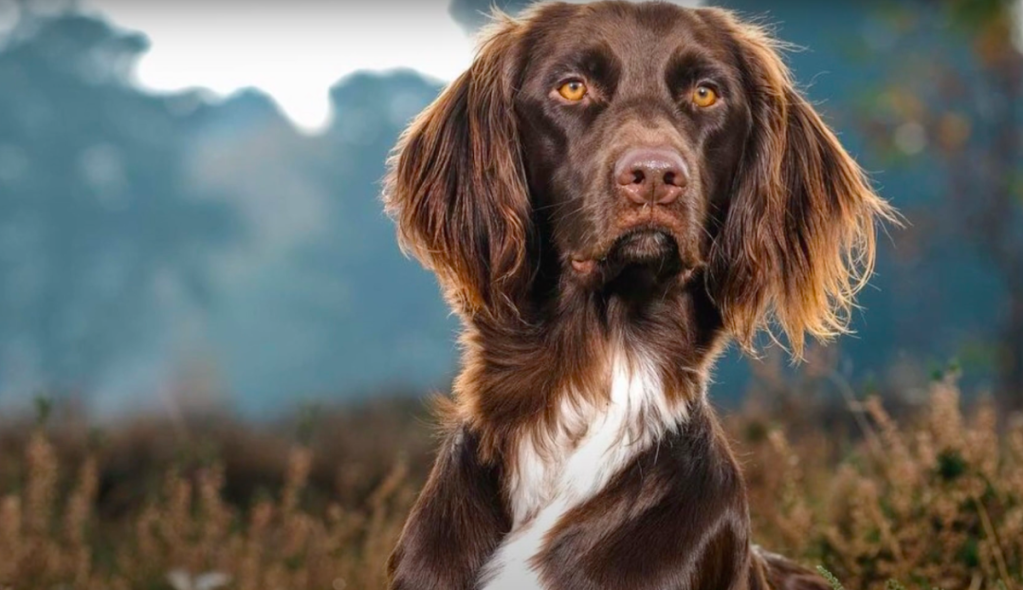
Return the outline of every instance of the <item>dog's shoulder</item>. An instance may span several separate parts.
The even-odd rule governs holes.
[[[440,588],[466,590],[474,589],[477,572],[510,527],[510,520],[501,497],[498,468],[479,459],[479,439],[471,430],[463,426],[449,428],[439,449],[433,470],[412,511],[388,564],[392,590],[411,590]]]

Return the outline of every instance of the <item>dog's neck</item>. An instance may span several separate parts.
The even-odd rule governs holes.
[[[470,321],[464,337],[463,370],[455,385],[462,421],[467,423],[479,434],[484,459],[500,462],[505,473],[520,473],[520,486],[543,488],[544,470],[566,468],[566,449],[576,449],[583,440],[605,435],[633,447],[653,444],[664,433],[684,421],[689,406],[702,401],[710,369],[721,347],[720,316],[701,287],[674,290],[639,306],[632,301],[579,292],[558,302],[557,308],[539,315],[541,321],[501,325]],[[531,510],[526,506],[514,509],[517,515],[527,515]]]
[[[686,396],[667,396],[660,368],[652,357],[621,350],[613,353],[595,396],[566,391],[558,400],[554,428],[534,427],[520,437],[512,453],[505,488],[514,525],[518,526],[535,518],[541,521],[561,515],[568,507],[579,503],[599,492],[612,478],[640,452],[658,443],[661,437],[681,427],[688,416],[691,402]]]
[[[718,314],[700,292],[682,291],[639,309],[625,301],[590,298],[567,305],[548,321],[525,329],[472,325],[465,335],[466,365],[455,387],[469,422],[479,436],[484,454],[499,467],[506,509],[511,521],[511,533],[484,569],[483,589],[520,587],[535,574],[530,561],[542,548],[546,538],[576,509],[608,488],[615,477],[661,440],[686,428],[690,414],[702,414],[709,368],[720,347]]]

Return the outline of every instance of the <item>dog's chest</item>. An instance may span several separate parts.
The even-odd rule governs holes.
[[[533,560],[543,549],[551,533],[572,509],[594,497],[625,467],[639,454],[655,443],[667,430],[676,428],[685,417],[683,407],[673,407],[667,401],[660,376],[655,365],[643,359],[628,364],[623,357],[613,362],[606,403],[598,405],[577,402],[580,396],[566,396],[559,410],[558,427],[542,437],[524,437],[520,443],[507,491],[513,518],[512,530],[484,569],[480,587],[487,590],[543,588]]]

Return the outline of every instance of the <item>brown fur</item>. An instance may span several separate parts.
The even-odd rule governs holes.
[[[473,65],[413,122],[397,146],[385,190],[386,209],[397,220],[401,244],[437,274],[448,301],[464,321],[463,364],[446,417],[446,443],[389,565],[394,588],[475,588],[481,567],[511,528],[507,480],[517,470],[515,449],[528,436],[543,455],[557,434],[568,428],[559,411],[568,395],[574,403],[600,404],[607,399],[613,351],[643,351],[658,367],[668,401],[690,408],[690,421],[625,467],[599,494],[571,512],[550,534],[536,563],[548,588],[817,588],[824,582],[777,557],[765,558],[751,548],[742,478],[703,395],[713,362],[730,337],[751,350],[755,333],[777,321],[797,358],[802,353],[805,333],[825,340],[846,331],[854,296],[872,270],[875,219],[893,216],[831,132],[793,85],[774,43],[760,28],[741,23],[727,11],[607,2],[588,6],[544,4],[519,20],[503,18],[486,38]],[[686,195],[668,207],[639,207],[616,197],[604,174],[627,147],[653,143],[675,150],[688,164]],[[584,105],[553,106],[547,94],[560,58],[587,72],[591,94]],[[725,101],[715,110],[695,111],[663,92],[691,88],[695,70],[715,76]],[[649,247],[659,248],[655,259],[644,258]],[[586,431],[565,433],[575,441]]]
[[[755,154],[741,173],[722,238],[716,242],[712,257],[711,283],[731,334],[745,347],[750,349],[756,332],[767,324],[772,312],[788,337],[793,355],[802,355],[805,333],[825,340],[846,332],[855,294],[863,287],[874,266],[875,218],[894,219],[890,207],[873,193],[861,170],[806,100],[794,90],[789,72],[778,55],[778,43],[769,38],[762,29],[741,24],[727,12],[712,11],[710,15],[736,38],[743,63],[753,73],[750,94],[761,97],[753,116],[752,138],[745,148]]]
[[[526,261],[530,213],[517,140],[516,122],[508,106],[511,100],[511,64],[520,35],[517,27],[509,26],[496,31],[484,44],[474,64],[413,122],[401,140],[386,191],[388,210],[397,218],[401,244],[436,272],[454,308],[469,316],[480,314],[501,321],[516,315],[516,300],[529,281]],[[408,157],[414,154],[430,155],[430,160]]]

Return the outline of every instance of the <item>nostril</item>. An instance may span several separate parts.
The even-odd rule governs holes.
[[[616,182],[624,188],[633,187],[642,187],[648,180],[648,172],[641,167],[627,167],[618,174]]]
[[[678,186],[676,182],[677,173],[673,171],[669,171],[664,174],[663,180],[666,185],[673,186]]]

